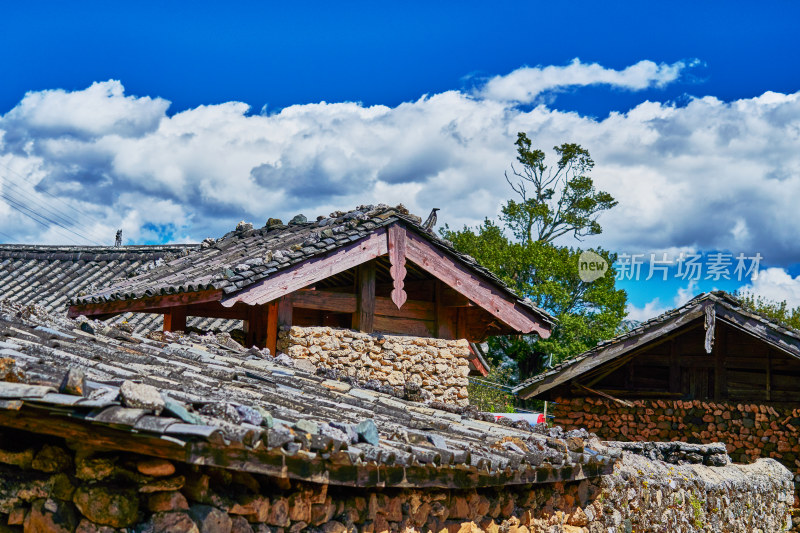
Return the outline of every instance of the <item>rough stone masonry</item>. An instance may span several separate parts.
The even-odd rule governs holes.
[[[379,384],[402,388],[408,382],[417,384],[421,389],[422,399],[460,405],[468,405],[469,344],[465,339],[449,340],[429,338],[368,334],[346,329],[326,327],[294,327],[279,332],[278,349],[294,359],[306,359],[316,367],[333,369],[362,383],[376,380]]]
[[[5,428],[0,434],[0,531],[71,533],[111,533],[117,531],[160,533],[292,533],[307,531],[330,533],[399,531],[545,533],[690,532],[768,533],[785,530],[792,493],[790,472],[771,459],[762,459],[751,465],[732,465],[723,457],[724,466],[706,466],[702,464],[672,464],[624,451],[612,474],[580,481],[461,490],[435,488],[397,489],[339,487],[182,463],[130,453],[110,452],[83,447],[80,443]],[[676,463],[692,462],[692,455],[703,457],[719,456],[719,449],[697,449],[688,455],[673,458]]]

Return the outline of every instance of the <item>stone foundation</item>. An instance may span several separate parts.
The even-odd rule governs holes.
[[[687,441],[691,443],[724,443],[732,460],[741,463],[750,463],[761,457],[774,458],[795,473],[796,494],[800,494],[800,408],[792,406],[753,404],[732,404],[704,401],[636,400],[630,408],[602,398],[580,398],[560,401],[553,406],[554,423],[566,429],[585,428],[603,438],[611,440],[650,441]],[[800,500],[795,496],[794,506],[800,508]],[[800,526],[800,516],[797,516],[795,525]]]
[[[325,533],[411,531],[554,533],[661,532],[780,532],[787,520],[792,491],[788,470],[766,458],[751,465],[715,467],[700,465],[673,465],[626,452],[612,474],[584,481],[468,490],[351,488],[305,483],[235,471],[176,463],[129,453],[99,452],[21,431],[0,431],[0,531],[32,531],[98,533],[122,530],[143,532],[228,533],[321,531]]]
[[[420,387],[422,399],[460,405],[468,405],[469,344],[466,340],[446,340],[430,338],[367,334],[350,330],[326,327],[300,327],[294,326],[279,333],[278,351],[285,353],[294,359],[306,359],[315,366],[335,370],[341,374],[349,376],[361,383],[372,382],[402,389],[407,382],[414,383]]]

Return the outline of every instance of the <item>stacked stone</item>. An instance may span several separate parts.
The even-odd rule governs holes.
[[[596,533],[610,531],[649,531],[648,525],[658,524],[658,530],[733,532],[780,531],[786,520],[791,491],[788,472],[772,460],[761,460],[753,465],[721,467],[708,474],[701,465],[674,466],[626,453],[612,474],[591,480],[524,486],[504,486],[474,490],[352,488],[305,483],[223,469],[190,465],[133,454],[92,451],[82,446],[75,451],[59,442],[38,445],[18,434],[2,434],[0,441],[14,444],[18,451],[0,449],[0,531],[44,531],[58,533],[110,533],[121,529],[157,533],[292,533],[308,530],[330,533],[409,531],[502,531],[522,533]]]
[[[278,349],[294,359],[305,359],[317,367],[335,370],[362,383],[373,381],[393,387],[402,387],[409,382],[419,385],[424,399],[459,405],[468,405],[469,344],[465,339],[453,340],[401,336],[373,335],[351,330],[326,327],[294,327],[279,332]]]
[[[756,404],[732,404],[693,400],[636,400],[628,407],[607,399],[589,397],[557,401],[554,410],[554,423],[567,429],[584,428],[607,440],[656,441],[686,441],[700,443],[724,442],[732,461],[748,464],[761,457],[774,458],[795,473],[795,480],[800,495],[800,409],[796,406],[783,406]]]

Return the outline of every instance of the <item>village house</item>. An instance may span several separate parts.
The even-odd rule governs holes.
[[[515,294],[496,277],[434,235],[402,207],[366,206],[309,222],[299,215],[287,224],[273,219],[257,230],[244,223],[220,239],[187,246],[88,248],[3,246],[0,250],[0,483],[0,530],[76,532],[153,531],[248,533],[254,531],[495,531],[591,533],[624,530],[694,531],[701,525],[715,531],[777,531],[787,526],[793,488],[790,473],[771,459],[735,466],[722,445],[601,442],[584,430],[532,428],[525,422],[496,424],[493,417],[469,407],[465,375],[488,369],[473,346],[490,335],[518,333],[550,334],[553,318]]]
[[[696,531],[699,523],[713,531],[779,531],[786,525],[792,490],[790,473],[769,458],[750,465],[731,465],[723,447],[694,445],[636,450],[590,438],[586,431],[532,430],[525,422],[501,424],[473,409],[413,401],[364,386],[342,375],[314,375],[294,366],[291,359],[274,358],[255,348],[242,348],[225,333],[204,335],[164,332],[158,338],[125,331],[96,320],[52,316],[40,307],[0,301],[0,529],[9,531],[88,532],[136,531],[202,533],[393,531],[491,531],[591,533],[642,529],[654,524],[666,531]]]
[[[760,457],[775,458],[794,472],[800,485],[800,334],[744,307],[737,299],[723,292],[713,292],[698,296],[680,307],[655,318],[519,385],[515,391],[523,398],[538,398],[553,401],[554,423],[565,428],[585,428],[608,440],[712,442],[724,443],[734,461],[750,462]]]
[[[188,317],[239,320],[245,325],[244,345],[267,348],[270,354],[284,353],[293,358],[307,360],[311,365],[339,370],[362,382],[375,381],[393,387],[412,385],[420,388],[422,396],[463,405],[467,404],[467,376],[472,369],[485,375],[489,370],[474,345],[491,335],[531,333],[547,338],[554,322],[550,315],[515,294],[501,280],[431,232],[403,208],[381,205],[334,213],[310,223],[300,214],[287,224],[273,218],[258,230],[244,223],[218,240],[207,239],[200,247],[160,265],[86,294],[76,294],[69,309],[69,316],[93,316],[107,319],[123,313],[162,314],[164,331],[186,331]]]

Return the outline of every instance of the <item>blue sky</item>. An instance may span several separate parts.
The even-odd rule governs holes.
[[[749,285],[763,294],[800,303],[799,258],[793,229],[800,220],[793,200],[800,197],[800,104],[799,3],[786,1],[755,4],[743,2],[502,2],[463,2],[387,3],[190,3],[31,2],[0,6],[0,167],[6,198],[0,198],[0,239],[9,242],[104,242],[120,226],[129,243],[196,240],[222,234],[242,218],[261,223],[269,216],[289,217],[301,211],[310,216],[367,202],[403,203],[425,215],[436,197],[441,219],[457,226],[495,215],[510,192],[501,175],[513,158],[513,137],[523,129],[544,147],[567,141],[581,142],[596,159],[595,181],[620,199],[620,206],[601,219],[606,233],[581,244],[634,254],[729,251],[763,255],[763,276]],[[738,287],[741,283],[721,280],[671,281],[625,281],[637,319],[672,306],[701,290]],[[47,228],[11,207],[14,200],[61,223],[66,228]]]

